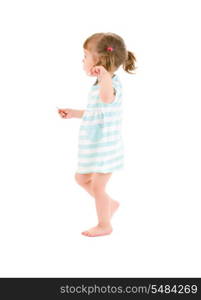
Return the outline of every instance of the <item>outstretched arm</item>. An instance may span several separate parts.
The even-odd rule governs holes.
[[[75,110],[74,108],[73,113],[74,117],[77,118],[82,118],[83,114],[84,114],[84,110]]]
[[[82,118],[83,115],[85,110],[67,109],[69,108],[65,109],[58,109],[58,112],[62,118]]]

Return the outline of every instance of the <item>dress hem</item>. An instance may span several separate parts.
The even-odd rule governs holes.
[[[111,173],[119,171],[123,171],[124,169],[125,168],[121,168],[119,169],[113,170],[101,171],[97,170],[85,171],[81,171],[77,170],[76,173],[82,174],[97,173],[105,173],[103,174]]]

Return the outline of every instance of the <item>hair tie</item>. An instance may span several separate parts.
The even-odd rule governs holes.
[[[108,49],[107,50],[112,52],[114,49],[114,48],[110,46],[106,48]]]

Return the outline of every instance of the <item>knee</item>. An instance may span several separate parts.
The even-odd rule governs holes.
[[[77,173],[75,173],[75,181],[80,185],[84,184],[83,183],[83,180],[81,174]]]
[[[91,180],[91,178],[85,174],[75,173],[75,179],[78,184],[82,186],[83,186]]]

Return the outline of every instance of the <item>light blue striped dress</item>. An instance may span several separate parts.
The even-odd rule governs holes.
[[[111,103],[104,103],[99,96],[99,84],[93,85],[88,95],[88,103],[85,111],[82,117],[79,133],[78,150],[78,167],[76,172],[81,174],[92,173],[106,173],[113,172],[117,170],[122,170],[124,167],[124,152],[123,141],[121,132],[122,120],[122,85],[118,77],[115,73],[112,78],[112,84],[116,93],[114,101]]]

